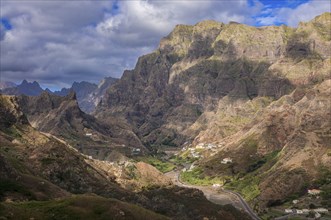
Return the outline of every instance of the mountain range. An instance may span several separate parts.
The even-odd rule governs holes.
[[[214,149],[200,150],[200,156],[196,154],[191,155],[189,150],[184,151],[179,159],[196,160],[195,169],[189,174],[198,179],[218,178],[226,183],[225,187],[238,190],[253,206],[259,212],[278,204],[284,204],[288,199],[305,195],[308,188],[323,187],[327,192],[331,184],[329,179],[331,167],[330,146],[331,141],[330,98],[331,53],[330,13],[325,13],[308,22],[301,22],[298,28],[279,26],[253,27],[236,23],[225,24],[213,21],[203,21],[193,26],[179,25],[166,37],[162,39],[158,48],[153,52],[139,58],[135,68],[125,72],[120,80],[110,88],[94,114],[100,119],[115,116],[129,124],[145,146],[151,150],[157,148],[186,146],[192,150],[198,146],[218,146]],[[223,158],[231,158],[232,163],[227,165],[222,164]]]
[[[0,172],[1,176],[0,183],[0,218],[11,219],[109,219],[113,218],[120,219],[199,219],[203,218],[218,219],[250,219],[241,212],[230,206],[222,206],[211,203],[198,190],[177,187],[164,181],[159,171],[147,164],[134,162],[127,160],[125,164],[111,163],[93,159],[86,155],[80,153],[64,141],[48,133],[42,133],[31,126],[28,119],[20,108],[17,97],[0,95],[0,138],[1,142],[0,153]],[[141,185],[146,187],[136,192],[132,186],[137,186]],[[123,185],[128,177],[131,181],[130,188]],[[137,175],[133,180],[132,175]],[[149,178],[149,182],[145,181]]]
[[[106,92],[107,88],[111,85],[117,81],[117,79],[110,77],[106,77],[101,81],[99,85],[84,81],[80,82],[74,82],[70,88],[63,88],[59,91],[55,91],[53,92],[47,88],[46,90],[42,89],[38,82],[35,81],[31,83],[24,79],[21,84],[17,85],[11,82],[5,82],[1,83],[0,89],[2,94],[13,95],[39,96],[43,91],[60,96],[64,96],[68,95],[73,90],[76,94],[79,106],[84,112],[89,113],[93,112],[95,108],[101,100]]]
[[[301,22],[297,28],[282,26],[253,27],[233,22],[226,24],[214,21],[203,21],[193,25],[177,25],[172,32],[161,40],[158,48],[151,53],[140,57],[134,69],[125,71],[119,81],[107,77],[99,86],[84,82],[73,84],[72,88],[52,93],[38,89],[38,83],[23,83],[15,88],[4,89],[2,93],[16,96],[1,95],[0,110],[0,136],[2,145],[0,151],[1,174],[6,177],[3,185],[7,186],[15,182],[14,187],[0,191],[1,198],[19,201],[26,199],[49,200],[64,198],[65,207],[69,210],[82,209],[81,204],[69,196],[79,193],[95,193],[78,199],[93,201],[115,202],[122,211],[132,208],[128,218],[146,213],[146,219],[170,218],[175,219],[250,219],[248,215],[229,206],[220,206],[206,200],[201,191],[175,186],[160,172],[142,161],[148,162],[162,171],[166,172],[176,167],[178,174],[177,183],[183,181],[192,184],[214,185],[240,194],[259,215],[266,219],[288,207],[306,209],[314,207],[331,209],[331,51],[331,13],[325,13],[308,22]],[[8,217],[13,209],[19,213],[24,211],[24,206],[1,203],[0,214],[3,209]],[[32,184],[44,181],[45,188],[27,190]],[[36,89],[27,96],[22,91],[27,85]],[[310,188],[322,192],[317,196],[307,195]],[[169,156],[166,151],[175,149],[176,154]],[[95,207],[88,207],[88,213],[94,212]],[[50,198],[46,194],[47,190],[54,192]],[[115,210],[113,214],[122,215],[120,211]],[[109,199],[120,199],[123,203]],[[48,213],[46,208],[40,215]],[[22,177],[21,184],[16,182]]]

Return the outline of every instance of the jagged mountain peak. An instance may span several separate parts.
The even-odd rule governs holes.
[[[227,97],[230,102],[252,100],[258,97],[267,97],[271,99],[277,99],[291,91],[301,84],[309,84],[314,83],[312,73],[319,73],[318,78],[325,79],[328,74],[327,68],[328,64],[327,59],[330,55],[326,48],[331,47],[331,42],[326,39],[320,39],[313,33],[301,34],[302,30],[285,26],[254,27],[241,24],[225,24],[212,21],[204,21],[194,25],[177,25],[169,35],[161,40],[159,48],[155,51],[139,58],[135,69],[124,72],[122,79],[109,89],[96,113],[100,117],[110,114],[122,116],[130,123],[147,145],[177,145],[195,136],[195,132],[184,131],[199,118],[202,113],[217,109],[218,103],[223,97]],[[315,62],[313,66],[308,63]]]
[[[33,82],[28,82],[27,80],[23,80],[21,84],[14,87],[3,89],[2,94],[15,95],[23,95],[21,94],[32,96],[37,96],[41,94],[44,90],[40,87],[39,83],[35,81]]]
[[[77,101],[77,97],[76,93],[72,88],[69,93],[66,97],[67,98],[70,100],[74,100]]]
[[[330,12],[326,12],[314,18],[311,22],[316,22],[324,24],[329,24],[330,26],[331,20],[331,14]]]

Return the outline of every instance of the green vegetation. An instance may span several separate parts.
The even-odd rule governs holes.
[[[43,165],[48,165],[53,163],[57,161],[53,158],[45,157],[47,158],[42,158],[41,161]]]
[[[187,154],[185,153],[179,156],[172,157],[169,161],[177,165],[187,164],[188,163],[192,163],[198,159],[196,158],[191,157]]]
[[[243,140],[244,146],[245,149],[250,150],[256,151],[256,150],[258,147],[258,141],[252,137],[249,137]]]
[[[138,160],[149,164],[153,166],[163,173],[169,172],[173,170],[176,166],[173,163],[167,162],[152,156],[148,156],[150,157],[139,157]]]
[[[7,134],[13,137],[18,138],[22,137],[22,136],[18,130],[18,129],[13,126],[7,128],[3,128],[3,131]]]
[[[135,165],[131,164],[133,165],[130,165],[125,168],[126,172],[129,176],[131,179],[137,179],[136,172],[135,173],[136,169]]]
[[[249,165],[247,172],[252,172],[260,168],[264,165],[268,163],[272,163],[272,164],[277,161],[273,160],[275,159],[280,151],[278,150],[265,155],[265,156],[260,159],[256,161],[252,164]]]
[[[3,179],[1,180],[0,181],[0,198],[4,196],[5,194],[9,192],[12,193],[17,193],[22,195],[30,199],[34,199],[35,198],[33,194],[25,187],[17,182],[18,181],[14,181]]]
[[[284,215],[285,214],[281,211],[273,209],[271,209],[269,210],[261,215],[260,214],[261,219],[265,220],[269,220],[274,219],[276,218]]]
[[[260,191],[258,186],[260,181],[259,177],[255,176],[248,176],[247,174],[247,176],[241,179],[233,180],[228,184],[224,187],[230,190],[238,191],[245,199],[247,201],[251,201],[255,198],[260,194]]]
[[[326,185],[322,187],[321,188],[322,192],[321,193],[322,202],[321,203],[322,205],[327,207],[331,207],[331,199],[330,201],[331,195],[331,184],[327,185]]]
[[[177,146],[174,142],[173,144],[173,138],[169,137],[167,137],[163,139],[161,143],[163,145],[172,147],[176,147]]]
[[[166,217],[152,212],[138,206],[126,203],[113,199],[108,199],[96,196],[90,196],[85,195],[81,196],[75,196],[65,199],[50,201],[37,201],[18,203],[0,203],[0,216],[11,219],[60,219],[100,219],[167,219]]]
[[[319,169],[319,178],[314,182],[314,186],[321,189],[322,206],[323,205],[329,207],[331,206],[331,199],[330,201],[331,195],[331,172],[327,167],[323,166],[322,165]]]
[[[315,187],[322,187],[320,186],[331,184],[331,172],[327,167],[323,166],[322,165],[319,169],[319,177],[314,183]]]
[[[248,165],[247,171],[246,175],[240,178],[236,178],[232,179],[229,183],[225,185],[225,188],[239,192],[247,201],[250,201],[257,197],[260,193],[259,185],[261,176],[260,178],[259,171],[262,169],[268,169],[274,164],[279,153],[279,151],[274,151],[253,162],[252,164]],[[247,138],[245,142],[246,147],[254,150],[257,146],[257,141],[251,138]]]
[[[195,167],[197,168],[192,169],[192,171],[182,172],[181,173],[181,180],[185,182],[189,183],[193,185],[204,185],[204,186],[208,185],[217,184],[221,184],[221,186],[224,182],[221,178],[217,177],[213,177],[205,176],[201,168]]]

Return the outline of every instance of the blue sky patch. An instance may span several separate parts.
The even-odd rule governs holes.
[[[113,1],[111,7],[103,8],[103,12],[109,15],[114,16],[120,13],[120,8],[118,2],[119,1]]]
[[[8,19],[4,18],[1,18],[0,20],[1,24],[5,27],[6,30],[11,30],[13,27]]]
[[[280,1],[274,0],[260,0],[261,4],[262,3],[269,8],[291,8],[293,9],[297,7],[302,4],[309,2],[309,0],[278,0]]]

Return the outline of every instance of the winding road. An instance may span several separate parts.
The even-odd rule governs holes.
[[[191,188],[195,188],[201,190],[209,201],[214,202],[212,203],[223,205],[230,204],[241,210],[242,210],[246,211],[249,216],[253,219],[256,220],[260,220],[260,219],[242,197],[240,194],[232,191],[221,189],[217,189],[217,190],[212,187],[208,186],[201,186],[191,185],[184,183],[180,180],[180,172],[178,171],[172,171],[165,174],[165,175],[171,179],[174,184],[182,187]]]

